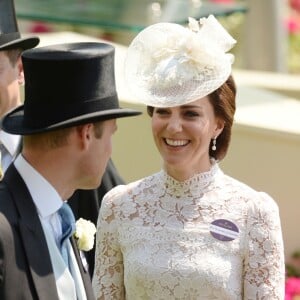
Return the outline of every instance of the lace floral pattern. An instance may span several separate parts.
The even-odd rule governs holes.
[[[192,299],[203,300],[266,299],[275,300],[284,298],[284,265],[282,236],[278,208],[274,201],[267,194],[257,192],[238,181],[224,174],[215,163],[209,172],[196,175],[185,182],[179,182],[169,176],[163,171],[129,185],[116,187],[107,194],[103,200],[98,222],[96,258],[96,263],[93,284],[97,299]],[[227,219],[239,228],[238,236],[231,241],[220,241],[210,233],[210,224],[217,219]]]

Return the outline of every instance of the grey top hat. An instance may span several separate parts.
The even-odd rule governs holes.
[[[14,4],[13,0],[1,0],[0,3],[0,51],[15,48],[20,48],[25,50],[28,49],[33,48],[39,44],[39,38],[37,37],[22,38],[18,28],[16,17]]]
[[[69,43],[36,48],[24,51],[22,57],[25,79],[25,97],[24,104],[7,114],[2,121],[2,129],[8,133],[25,135],[48,131],[98,121],[137,115],[142,113],[133,109],[120,108],[115,84],[114,63],[114,46],[104,43]]]

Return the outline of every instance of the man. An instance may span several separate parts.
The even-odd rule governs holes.
[[[2,120],[2,127],[7,133],[23,135],[23,145],[22,152],[8,168],[0,185],[0,299],[69,299],[93,299],[90,278],[82,263],[73,233],[67,243],[63,241],[65,222],[64,216],[61,212],[65,202],[78,189],[94,189],[99,186],[112,150],[111,138],[116,129],[116,118],[139,115],[135,110],[119,108],[114,75],[114,49],[111,45],[102,43],[74,43],[37,48],[25,51],[22,55],[26,83],[24,104],[8,113]]]
[[[24,82],[24,77],[21,56],[21,51],[37,46],[39,42],[39,38],[35,37],[26,38],[22,38],[19,32],[16,19],[14,5],[13,1],[1,0],[0,3],[0,119],[6,113],[17,106],[21,104],[20,87]],[[3,173],[6,169],[16,155],[19,143],[19,137],[10,135],[0,130],[0,149],[1,157],[0,164]]]
[[[32,48],[38,45],[39,41],[39,37],[22,38],[19,32],[16,17],[14,3],[12,0],[1,0],[0,3],[0,119],[9,111],[21,104],[20,85],[24,85],[24,77],[21,56],[22,51],[28,49]],[[83,218],[90,220],[96,225],[98,214],[102,199],[105,193],[115,186],[124,183],[123,179],[119,174],[112,161],[113,160],[109,160],[107,167],[102,179],[101,185],[93,190],[77,190],[68,201],[74,213],[76,219]],[[0,129],[0,179],[5,171],[20,149],[20,136],[6,133]],[[91,250],[85,253],[90,274],[92,276],[94,268],[94,254],[95,250],[94,246]]]

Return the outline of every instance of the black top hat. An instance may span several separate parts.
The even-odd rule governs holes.
[[[0,0],[0,51],[15,48],[20,48],[26,50],[37,46],[39,42],[39,38],[37,37],[21,38],[21,35],[18,29],[18,27],[15,13],[15,9],[13,0]]]
[[[58,129],[96,121],[139,115],[141,112],[135,110],[120,108],[115,85],[114,64],[114,46],[104,43],[70,43],[30,49],[23,52],[22,57],[25,79],[25,99],[24,104],[7,114],[2,121],[2,129],[10,133],[25,135]]]

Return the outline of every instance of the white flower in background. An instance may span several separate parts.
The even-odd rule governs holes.
[[[79,250],[85,251],[89,251],[93,248],[96,230],[96,228],[94,224],[90,221],[80,218],[80,219],[76,221],[76,230],[74,235],[77,242],[77,247],[78,245]]]

